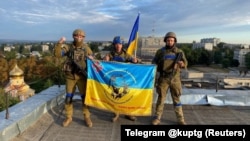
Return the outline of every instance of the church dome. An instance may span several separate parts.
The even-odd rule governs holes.
[[[10,76],[22,76],[23,75],[23,71],[17,66],[17,63],[15,66],[9,73]]]

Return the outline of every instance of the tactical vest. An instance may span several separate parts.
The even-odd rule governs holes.
[[[166,49],[166,47],[162,47],[160,51],[161,51],[158,65],[158,71],[161,72],[167,73],[171,73],[174,66],[174,62],[177,56],[178,51],[179,52],[177,47],[175,47],[171,49]]]
[[[72,73],[78,73],[80,70],[79,69],[85,70],[86,68],[86,59],[87,51],[86,46],[82,45],[81,47],[75,48],[73,47],[75,46],[70,46],[70,48],[66,55],[67,57],[67,59],[64,65],[64,71],[68,71],[68,72],[70,71]]]
[[[115,52],[111,52],[111,61],[124,62],[128,61],[127,60],[127,58],[126,53],[123,49],[121,54],[119,54]]]

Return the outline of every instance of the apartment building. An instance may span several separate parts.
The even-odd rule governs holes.
[[[42,49],[43,52],[48,51],[49,51],[49,46],[44,44],[45,45],[41,45]]]
[[[205,50],[212,51],[213,49],[213,43],[193,43],[192,49],[204,48]]]
[[[212,51],[214,46],[216,46],[220,43],[220,39],[218,38],[204,38],[200,40],[201,41],[197,43],[195,42],[193,43],[193,47],[191,48],[195,49],[199,48],[203,48],[207,50]]]
[[[13,46],[5,46],[4,49],[4,51],[9,52],[13,49],[15,49],[15,47]]]
[[[148,37],[139,37],[138,40],[138,45],[137,54],[140,58],[151,59],[152,59],[158,49],[164,46],[165,46],[165,42],[163,41],[163,37],[154,37],[150,36]]]
[[[216,46],[221,42],[219,38],[204,38],[200,40],[200,43],[212,43],[213,46]]]

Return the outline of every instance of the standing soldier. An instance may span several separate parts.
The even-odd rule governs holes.
[[[131,63],[138,63],[141,61],[135,57],[133,57],[126,53],[126,52],[123,48],[123,42],[124,42],[122,38],[119,36],[115,36],[113,40],[113,44],[114,48],[108,55],[107,53],[105,57],[104,55],[104,60],[107,61],[112,61],[128,63],[130,62]],[[125,118],[130,119],[128,120],[135,121],[137,118],[135,116],[127,115],[125,115]],[[119,117],[119,113],[115,113],[115,117],[111,119],[114,123]]]
[[[158,77],[156,89],[158,94],[158,97],[156,105],[155,116],[152,122],[153,125],[157,125],[161,123],[160,122],[164,107],[164,102],[166,98],[168,90],[170,89],[171,96],[173,101],[174,110],[176,115],[178,124],[182,125],[186,125],[184,118],[181,101],[180,102],[180,97],[182,93],[182,86],[181,82],[180,69],[182,68],[186,68],[187,66],[187,60],[185,57],[184,52],[176,47],[177,40],[176,35],[174,32],[169,32],[165,35],[164,40],[165,44],[166,43],[165,47],[163,47],[156,52],[155,56],[152,61],[152,63],[157,65],[157,70],[159,74],[159,79]],[[177,62],[176,61],[177,56],[178,58],[178,54],[182,54],[182,55],[181,59]]]
[[[65,127],[69,125],[72,121],[73,110],[73,106],[72,101],[76,87],[76,85],[80,93],[82,100],[83,108],[82,110],[86,125],[89,127],[92,127],[92,122],[90,118],[90,114],[88,106],[84,104],[85,97],[86,93],[86,84],[87,80],[86,65],[86,58],[88,57],[91,59],[93,59],[92,55],[92,51],[88,45],[84,43],[85,33],[84,31],[80,29],[75,29],[72,34],[73,38],[73,43],[69,45],[65,44],[62,44],[66,41],[65,37],[62,37],[58,42],[55,47],[55,56],[58,57],[66,56],[67,58],[65,62],[64,63],[63,69],[65,74],[66,80],[66,88],[65,109],[66,118],[63,122],[63,127]]]

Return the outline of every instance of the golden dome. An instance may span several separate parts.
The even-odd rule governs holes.
[[[22,76],[23,75],[23,71],[17,66],[17,63],[14,68],[10,71],[9,75],[12,76]]]

